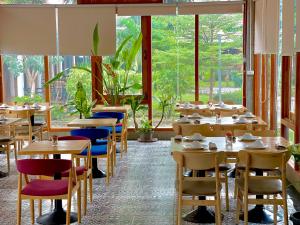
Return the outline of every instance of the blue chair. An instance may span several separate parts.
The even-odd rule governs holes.
[[[127,152],[127,130],[126,121],[124,118],[124,113],[120,112],[95,112],[91,118],[116,118],[117,120],[117,124],[115,128],[116,136],[116,138],[119,138],[121,143],[120,149],[121,147],[121,154],[123,151]],[[109,126],[103,126],[97,128],[101,128],[110,129],[108,130],[112,133],[113,128]],[[122,120],[122,124],[121,122]]]
[[[113,158],[112,143],[109,130],[108,129],[98,128],[81,128],[83,129],[79,129],[71,130],[71,135],[74,136],[81,136],[86,137],[90,139],[92,144],[90,152],[91,152],[93,171],[93,177],[95,177],[95,173],[100,173],[97,166],[97,158],[105,158],[107,159],[106,166],[107,170],[106,175],[106,181],[108,185],[111,177],[109,176],[113,176]],[[80,155],[87,156],[87,149],[80,153],[82,154]],[[97,140],[104,140],[102,144],[97,144]]]

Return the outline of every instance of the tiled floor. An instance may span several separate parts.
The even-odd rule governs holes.
[[[175,171],[175,164],[170,154],[170,142],[164,141],[148,144],[130,141],[127,155],[124,155],[122,159],[118,159],[118,163],[116,171],[116,175],[111,181],[110,185],[106,187],[103,179],[95,179],[93,188],[94,194],[94,198],[93,203],[88,205],[88,211],[87,216],[83,217],[82,224],[91,225],[101,224],[106,225],[116,225],[120,224],[125,225],[171,225],[175,224],[175,191],[174,187]],[[16,213],[17,176],[14,163],[12,159],[12,171],[10,176],[6,178],[0,179],[0,224],[7,225],[15,225]],[[234,225],[235,200],[231,200],[230,204],[230,212],[223,212],[224,215],[223,224]],[[28,203],[24,201],[22,220],[23,224],[30,224]],[[294,206],[299,208],[299,201],[295,200],[289,199],[289,211],[294,212]],[[0,170],[6,170],[6,159],[4,154],[0,154]],[[45,212],[49,211],[49,202],[45,202],[43,208]],[[293,194],[295,199],[299,199],[297,194]],[[185,208],[185,212],[189,212],[190,208]],[[103,164],[104,160],[99,162]],[[185,224],[193,224],[191,223],[182,223]],[[223,209],[225,208],[223,203]]]

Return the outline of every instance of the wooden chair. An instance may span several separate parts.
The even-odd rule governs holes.
[[[241,136],[245,134],[246,133],[250,133],[255,136],[268,137],[276,137],[276,131],[274,130],[234,130],[234,136]]]
[[[36,123],[36,120],[34,126],[41,126],[42,128],[43,135],[44,134],[46,134],[48,140],[49,138],[50,128],[50,124],[48,120],[50,112],[50,111],[41,112],[37,111],[36,110],[35,115],[36,117],[40,117],[43,118],[43,121],[37,121]],[[41,106],[48,107],[48,108],[50,107],[50,103],[40,103]]]
[[[31,216],[31,221],[34,225],[34,200],[51,199],[66,199],[67,203],[66,224],[70,225],[71,198],[77,191],[78,222],[81,223],[81,189],[80,182],[78,182],[75,170],[73,166],[73,160],[53,159],[25,159],[17,161],[17,169],[19,173],[18,186],[17,216],[17,225],[21,225],[21,216],[22,200],[30,200]],[[39,179],[35,178],[30,180],[28,176],[48,176],[53,177],[57,174],[67,170],[69,170],[70,175],[68,179],[56,180],[51,180]],[[23,177],[25,180],[25,185],[23,185]]]
[[[24,142],[25,141],[32,142],[32,138],[33,136],[37,136],[41,141],[42,139],[42,127],[40,126],[33,126],[31,122],[31,116],[33,116],[34,112],[34,110],[30,109],[23,109],[25,110],[11,111],[6,115],[12,117],[20,118],[24,119],[22,121],[15,124],[14,133],[15,131],[15,139],[17,142],[17,150],[21,149]]]
[[[290,156],[290,154],[286,151],[266,151],[248,150],[239,152],[239,163],[245,165],[245,170],[238,179],[238,184],[236,220],[237,225],[239,222],[240,209],[243,208],[245,225],[248,225],[248,204],[264,204],[273,205],[274,209],[274,224],[277,224],[277,206],[282,204],[284,212],[284,224],[288,225],[288,215],[286,185],[286,163]],[[272,170],[279,170],[279,173],[266,173],[262,176],[257,176],[253,175],[253,170],[269,171]],[[266,195],[269,197],[258,199],[248,197],[255,195]]]
[[[181,216],[182,206],[186,205],[199,206],[215,206],[216,224],[221,225],[221,205],[220,192],[221,188],[220,181],[219,164],[222,160],[223,152],[177,152],[173,152],[173,157],[177,164],[177,180],[178,184],[177,207],[177,225],[181,225]],[[183,176],[183,169],[186,168],[190,169],[194,171],[204,171],[214,169],[214,176],[205,177],[187,177]],[[189,199],[183,198],[187,196],[201,196],[203,197],[208,196],[212,196],[215,198],[212,200],[203,200]]]

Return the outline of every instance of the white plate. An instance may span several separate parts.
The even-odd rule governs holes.
[[[256,146],[248,145],[247,144],[246,149],[265,149],[269,146],[266,145],[262,146]]]
[[[259,139],[261,139],[261,137],[257,136],[253,136],[250,138],[246,138],[242,136],[238,137],[239,141],[255,141]]]
[[[182,139],[189,141],[203,141],[206,137],[203,136],[199,138],[195,138],[192,136],[186,136]]]
[[[206,145],[202,145],[198,147],[196,147],[191,144],[184,144],[183,146],[185,150],[207,150],[208,148],[208,146]]]

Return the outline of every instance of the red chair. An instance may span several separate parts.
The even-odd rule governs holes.
[[[17,225],[21,225],[21,212],[22,200],[26,199],[30,200],[31,215],[32,224],[34,224],[34,200],[51,199],[59,200],[66,199],[67,203],[66,224],[69,225],[70,223],[71,197],[77,191],[78,222],[81,223],[81,188],[80,184],[77,180],[75,169],[72,165],[72,160],[56,159],[24,159],[17,161],[17,169],[19,173],[18,186],[17,218]],[[33,176],[41,176],[60,177],[64,171],[69,171],[69,175],[68,179],[57,179],[53,180],[35,179],[29,179],[28,175]],[[25,185],[23,185],[23,176],[25,179]]]

